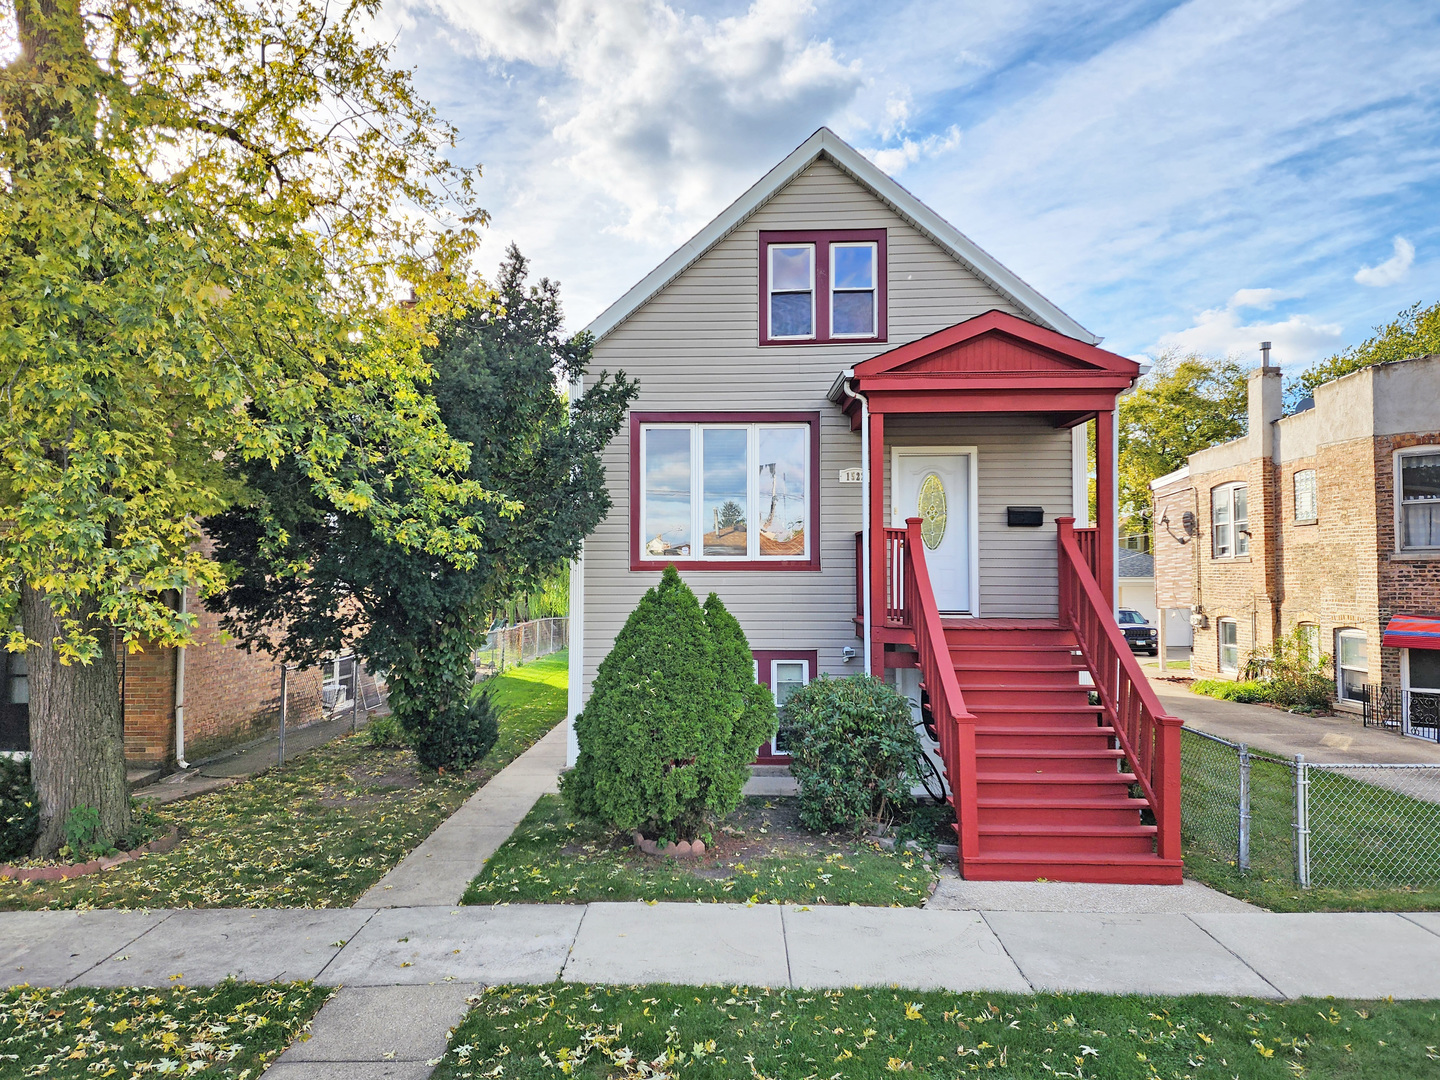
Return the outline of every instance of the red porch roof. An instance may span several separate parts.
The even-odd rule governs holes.
[[[1134,361],[1003,312],[993,310],[856,364],[851,387],[869,397],[871,413],[1035,412],[1049,414],[1058,426],[1068,426],[1115,407],[1116,396],[1131,386],[1141,371]],[[841,405],[858,427],[858,406],[852,398]]]

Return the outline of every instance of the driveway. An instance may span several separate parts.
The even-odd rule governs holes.
[[[1440,765],[1440,745],[1379,729],[1364,727],[1359,716],[1310,717],[1263,706],[1225,701],[1191,693],[1185,684],[1151,676],[1151,684],[1164,707],[1190,727],[1228,740],[1287,757],[1302,753],[1307,761],[1325,764],[1371,763]]]

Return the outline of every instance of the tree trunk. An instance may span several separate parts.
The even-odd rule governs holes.
[[[130,829],[130,804],[124,756],[123,722],[114,638],[111,628],[96,621],[93,601],[86,598],[86,607],[70,613],[89,625],[101,645],[101,655],[89,664],[61,664],[52,643],[64,630],[46,595],[21,582],[21,613],[26,637],[41,644],[28,650],[31,775],[40,805],[40,830],[34,852],[37,857],[52,857],[63,842],[67,817],[75,807],[88,806],[99,810],[102,838],[113,843]]]

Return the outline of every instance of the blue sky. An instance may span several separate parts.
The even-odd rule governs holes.
[[[1440,297],[1440,6],[1432,2],[1045,0],[975,3],[842,0],[669,0],[394,0],[380,18],[422,91],[462,132],[459,159],[483,165],[482,201],[494,217],[480,269],[490,271],[514,239],[540,272],[560,280],[571,326],[582,326],[818,127],[826,123],[1115,349],[1131,356],[1173,348],[1254,357],[1257,341],[1268,338],[1291,371],[1359,340],[1405,305]]]

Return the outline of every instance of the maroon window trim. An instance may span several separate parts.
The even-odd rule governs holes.
[[[851,230],[799,231],[762,231],[759,235],[759,344],[779,346],[825,343],[843,344],[887,342],[888,275],[887,234],[886,229],[855,229]],[[815,284],[815,337],[806,339],[786,338],[772,340],[769,336],[768,299],[768,248],[774,244],[794,244],[813,243],[816,249]],[[830,311],[829,250],[831,243],[874,242],[877,246],[877,266],[876,271],[877,303],[876,336],[830,338]]]
[[[820,552],[820,414],[816,412],[631,412],[629,434],[630,570],[660,572],[669,564],[679,569],[723,572],[738,570],[819,571],[821,567]],[[641,557],[640,515],[643,492],[640,470],[640,437],[642,425],[659,423],[687,424],[692,423],[784,423],[809,425],[809,516],[808,521],[810,554],[807,559],[645,559]]]
[[[773,691],[771,684],[772,671],[771,667],[772,661],[806,661],[809,665],[808,681],[814,681],[818,676],[818,650],[755,650],[751,653],[758,665],[759,682]],[[758,749],[756,764],[781,764],[790,762],[790,754],[775,751],[772,741],[767,741]]]

